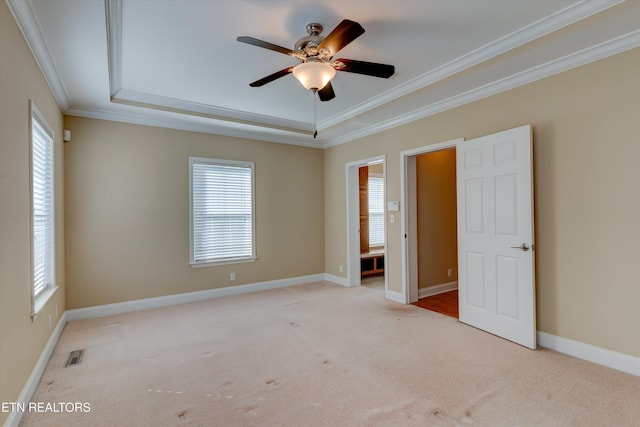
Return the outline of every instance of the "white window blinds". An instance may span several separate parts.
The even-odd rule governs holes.
[[[33,293],[34,299],[54,282],[54,196],[53,151],[53,138],[36,116],[32,115],[31,178],[32,204],[32,232],[33,244],[32,248],[33,278]]]
[[[201,264],[249,260],[255,259],[254,237],[253,176],[253,163],[234,162],[190,157],[191,186],[191,264]]]
[[[369,176],[368,181],[369,224],[369,246],[384,246],[384,178]]]

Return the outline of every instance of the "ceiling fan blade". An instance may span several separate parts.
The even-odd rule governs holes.
[[[335,93],[332,87],[331,82],[328,82],[324,87],[318,91],[318,95],[320,100],[323,101],[328,101],[334,98],[335,98]]]
[[[336,70],[361,74],[383,78],[390,78],[395,72],[395,67],[392,65],[382,64],[341,58],[334,61],[337,62],[344,64],[344,67],[336,66]]]
[[[332,56],[365,32],[364,28],[359,23],[344,19],[320,44],[318,49],[328,48]]]
[[[252,37],[246,36],[237,37],[237,41],[248,44],[267,49],[288,55],[293,55],[293,50],[280,46],[261,40]]]
[[[286,75],[291,73],[294,67],[288,67],[256,81],[250,84],[251,87],[259,87],[271,82]]]

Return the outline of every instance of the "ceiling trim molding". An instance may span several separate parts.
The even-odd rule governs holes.
[[[160,117],[149,114],[142,114],[134,112],[120,112],[108,111],[100,109],[87,109],[71,108],[66,114],[72,116],[134,124],[196,132],[233,137],[278,143],[321,149],[325,147],[316,140],[308,140],[299,136],[282,133],[271,135],[265,133],[264,129],[257,127],[254,129],[232,129],[223,125],[221,126],[213,122],[202,124],[190,123],[182,119],[169,117]]]
[[[214,119],[218,120],[263,127],[306,135],[312,135],[314,131],[311,125],[307,123],[240,111],[236,110],[167,97],[124,89],[120,89],[117,94],[111,97],[112,102],[146,108]]]
[[[44,40],[40,26],[32,10],[28,1],[10,0],[5,0],[30,50],[57,102],[64,114],[69,108],[69,98],[66,89],[55,64]]]
[[[331,139],[324,144],[325,148],[335,146],[418,120],[472,102],[566,71],[640,46],[640,29],[627,34],[576,52],[504,78],[487,84],[441,101],[436,102],[410,112],[359,130]]]
[[[112,97],[121,89],[121,70],[122,48],[122,0],[105,0],[105,7],[106,26],[107,36],[108,67],[109,81],[109,92]]]
[[[347,110],[318,122],[318,129],[323,130],[337,125],[345,121],[404,96],[484,62],[537,39],[623,2],[625,0],[603,0],[599,1],[587,0],[582,0],[546,17],[491,42],[421,75],[391,90],[385,92]]]

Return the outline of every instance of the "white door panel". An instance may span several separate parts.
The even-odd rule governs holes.
[[[525,126],[460,143],[457,148],[459,287],[460,320],[471,325],[531,348],[536,348],[534,269],[534,251],[521,248],[533,248],[533,208],[531,127]]]

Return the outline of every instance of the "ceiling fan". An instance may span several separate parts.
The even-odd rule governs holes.
[[[350,72],[383,78],[389,78],[395,73],[395,67],[391,65],[368,62],[341,58],[333,60],[333,56],[339,51],[365,32],[364,28],[359,23],[344,19],[326,38],[320,35],[323,29],[322,25],[317,23],[309,23],[306,28],[309,35],[298,39],[293,50],[248,36],[237,37],[237,41],[271,50],[291,56],[299,60],[300,64],[283,69],[249,84],[253,87],[259,87],[291,73],[307,89],[317,93],[321,101],[328,101],[334,98],[335,94],[330,81],[338,71]]]

